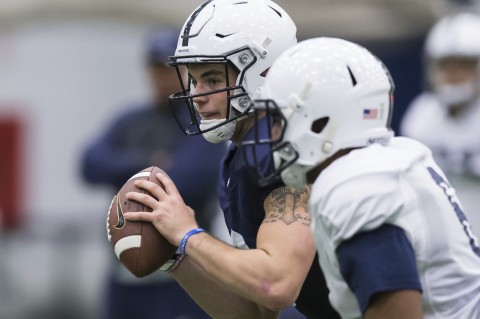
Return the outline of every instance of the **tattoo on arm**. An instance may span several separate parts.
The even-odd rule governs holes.
[[[271,223],[281,221],[288,225],[298,221],[307,226],[310,226],[311,219],[308,204],[308,200],[310,195],[311,187],[309,186],[303,188],[282,187],[275,190],[266,198],[264,207],[265,205],[266,216],[262,223]]]

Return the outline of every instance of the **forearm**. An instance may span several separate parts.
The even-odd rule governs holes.
[[[172,274],[177,281],[183,288],[212,318],[231,319],[256,318],[261,318],[270,319],[277,318],[278,312],[271,311],[248,300],[231,291],[227,286],[223,286],[206,273],[203,269],[196,265],[192,261],[190,257],[186,257],[179,266]]]
[[[203,232],[187,237],[185,251],[190,262],[200,269],[216,286],[224,288],[221,292],[227,291],[261,306],[259,311],[269,313],[266,309],[278,311],[293,304],[297,298],[315,255],[316,250],[308,222],[308,214],[303,206],[296,210],[290,207],[288,213],[294,217],[286,222],[277,218],[278,210],[267,214],[266,222],[262,223],[257,234],[256,249],[237,249]],[[145,190],[152,195],[133,192],[126,193],[127,198],[138,202],[152,208],[152,212],[127,212],[123,215],[128,221],[141,220],[154,223],[155,227],[173,244],[179,246],[184,240],[184,236],[191,230],[198,227],[192,209],[185,205],[172,180],[166,175],[158,174],[157,178],[164,185],[165,189],[152,182],[140,180],[135,182],[136,186]],[[193,271],[189,280],[180,278],[184,285],[191,285],[186,289],[211,289],[206,283],[201,283],[194,275],[199,271]],[[231,311],[230,302],[218,306]],[[253,315],[244,316],[244,318],[258,318],[258,312]],[[208,299],[215,298],[216,291],[213,296],[206,298],[202,295],[197,298]],[[205,300],[202,304],[207,304],[217,301]],[[302,191],[300,195],[306,197],[307,192]],[[253,308],[245,306],[248,312]]]
[[[266,308],[277,311],[287,307],[293,303],[297,297],[304,279],[303,275],[307,273],[308,268],[303,270],[293,267],[276,257],[280,253],[259,249],[238,249],[217,240],[207,234],[199,234],[190,238],[187,245],[187,251],[192,261],[206,273],[219,285],[234,291],[240,296]],[[312,252],[312,257],[315,251],[313,247]],[[293,260],[297,256],[291,256]],[[308,265],[312,264],[310,259]]]

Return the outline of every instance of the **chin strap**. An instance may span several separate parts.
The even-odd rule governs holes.
[[[224,124],[214,129],[209,131],[202,134],[207,141],[211,143],[217,143],[231,139],[231,138],[235,132],[236,128],[237,121],[235,120]],[[225,121],[222,119],[215,119],[211,120],[202,120],[200,124],[200,129],[203,131],[220,124]]]

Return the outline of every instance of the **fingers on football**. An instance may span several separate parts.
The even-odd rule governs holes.
[[[165,197],[166,194],[164,189],[160,186],[152,182],[144,180],[139,180],[135,181],[135,186],[136,186],[147,191],[151,194],[156,198],[160,200]]]
[[[153,222],[154,217],[153,214],[152,214],[148,212],[127,212],[123,214],[125,218],[130,221],[138,221]]]
[[[140,193],[136,192],[129,192],[125,195],[127,199],[135,201],[140,203],[152,209],[152,210],[156,208],[158,205],[158,201],[153,197],[147,194]]]
[[[157,173],[156,176],[159,181],[163,184],[165,188],[165,192],[170,195],[176,194],[180,194],[179,193],[175,185],[171,179],[166,175],[165,174]]]

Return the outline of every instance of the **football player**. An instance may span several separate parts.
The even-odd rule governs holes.
[[[480,203],[478,195],[480,191],[480,119],[480,37],[476,36],[480,33],[480,15],[472,13],[459,13],[446,16],[434,24],[427,36],[424,49],[426,84],[426,90],[415,98],[409,106],[401,122],[400,133],[405,136],[419,140],[431,149],[435,160],[444,171],[451,182],[456,186],[457,194],[466,210],[472,212],[471,221],[476,231],[480,231],[480,212],[478,208]]]
[[[309,203],[312,220],[312,227],[319,254],[320,263],[330,289],[330,301],[343,318],[387,318],[391,319],[442,318],[480,318],[480,247],[452,187],[442,171],[432,158],[430,150],[419,142],[403,137],[394,137],[389,125],[392,108],[393,82],[385,66],[367,49],[351,42],[334,38],[316,38],[306,40],[287,50],[277,59],[268,73],[262,93],[255,102],[256,111],[272,124],[271,136],[245,141],[245,149],[269,148],[275,161],[276,171],[261,178],[266,182],[280,177],[288,186],[300,187],[313,183]]]
[[[262,90],[265,75],[276,57],[283,51],[296,43],[296,26],[287,13],[274,2],[267,0],[215,0],[204,2],[192,13],[183,26],[176,52],[170,65],[177,69],[183,90],[171,97],[174,111],[186,107],[191,116],[185,123],[178,117],[178,122],[188,136],[202,134],[205,139],[213,143],[228,140],[232,142],[221,169],[218,191],[220,202],[234,247],[217,240],[198,227],[193,213],[185,203],[171,180],[160,174],[159,179],[166,187],[165,192],[153,183],[141,182],[137,184],[154,196],[132,193],[126,195],[152,208],[152,213],[126,213],[126,219],[150,221],[173,244],[179,246],[179,256],[165,267],[195,300],[214,318],[276,318],[280,310],[295,304],[296,308],[309,318],[339,318],[328,302],[326,285],[317,260],[314,239],[309,229],[310,219],[307,204],[310,187],[292,188],[280,182],[265,186],[259,185],[238,148],[240,142],[254,133],[253,96]],[[268,152],[260,155],[266,174],[273,168]],[[267,131],[268,123],[261,118],[257,123],[260,130]],[[289,312],[287,319],[299,318],[297,314]],[[185,69],[189,74],[185,84]]]
[[[472,13],[460,13],[444,17],[433,26],[427,37],[424,50],[425,58],[425,67],[428,89],[417,97],[409,107],[402,121],[401,131],[402,135],[414,138],[424,143],[432,149],[434,157],[445,172],[455,174],[469,174],[480,176],[480,112],[480,36],[480,16]]]

